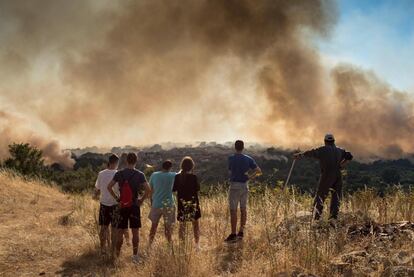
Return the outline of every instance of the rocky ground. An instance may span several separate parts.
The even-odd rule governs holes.
[[[283,235],[275,236],[275,241],[284,242],[288,241],[287,238],[291,232],[302,232],[304,241],[310,237],[319,243],[323,247],[326,245],[324,240],[336,240],[336,245],[328,245],[337,251],[337,255],[331,260],[328,271],[340,276],[379,276],[383,277],[392,276],[414,276],[414,223],[407,221],[383,224],[379,224],[367,218],[361,216],[348,214],[343,216],[339,221],[327,221],[313,222],[310,213],[302,213],[297,217],[283,222],[278,228],[278,233]],[[297,277],[317,276],[313,274],[309,274],[298,268],[290,273],[283,272],[279,273],[278,277],[287,276]]]

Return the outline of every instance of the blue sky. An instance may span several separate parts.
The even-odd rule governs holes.
[[[330,38],[318,43],[320,49],[328,62],[333,65],[339,62],[348,62],[359,66],[365,69],[372,70],[379,76],[397,89],[414,92],[414,0],[397,0],[393,1],[389,0],[339,0],[339,17],[336,25]]]

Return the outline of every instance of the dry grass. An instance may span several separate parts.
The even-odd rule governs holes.
[[[414,194],[405,194],[400,192],[387,196],[386,201],[377,197],[372,191],[367,190],[345,199],[341,212],[344,220],[337,229],[330,227],[326,220],[313,227],[309,213],[312,201],[309,197],[298,195],[293,191],[267,190],[263,193],[252,193],[250,198],[248,224],[244,242],[225,246],[223,241],[230,228],[225,194],[221,193],[207,198],[201,198],[202,217],[201,222],[201,238],[202,252],[196,252],[191,242],[192,231],[185,242],[178,242],[177,231],[174,235],[174,245],[168,246],[165,242],[161,225],[152,252],[146,252],[147,240],[150,224],[147,218],[149,208],[147,203],[142,207],[143,227],[140,232],[140,252],[143,262],[139,265],[135,265],[130,262],[131,249],[124,245],[120,260],[115,262],[108,257],[101,257],[98,248],[98,228],[96,221],[99,204],[88,196],[65,195],[56,188],[34,181],[28,181],[6,172],[0,172],[0,276],[36,276],[40,274],[48,276],[59,274],[65,276],[228,276],[275,276],[282,273],[287,276],[293,272],[311,273],[321,276],[341,276],[341,272],[331,266],[331,262],[342,253],[353,250],[367,249],[373,245],[372,238],[364,238],[354,242],[346,238],[346,225],[366,220],[373,220],[384,223],[405,220],[414,221]],[[414,246],[409,244],[393,242],[398,249],[405,249],[414,254]],[[385,269],[380,266],[369,276],[380,276]]]

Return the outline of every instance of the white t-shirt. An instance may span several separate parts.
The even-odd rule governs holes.
[[[117,205],[116,201],[110,193],[107,188],[109,183],[113,180],[114,175],[116,174],[117,170],[114,170],[106,169],[99,172],[95,185],[96,188],[100,190],[101,197],[100,198],[100,203],[106,206],[110,206]],[[119,191],[118,184],[116,184],[113,188],[114,192],[116,193]]]

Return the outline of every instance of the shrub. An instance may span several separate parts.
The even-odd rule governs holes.
[[[45,170],[44,161],[42,157],[42,151],[33,146],[28,143],[14,143],[9,146],[9,152],[11,157],[4,161],[4,167],[15,170],[25,176],[32,176],[41,177]]]

